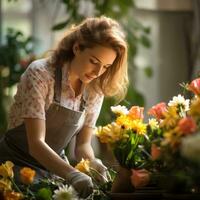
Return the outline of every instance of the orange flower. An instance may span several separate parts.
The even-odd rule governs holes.
[[[164,118],[164,114],[167,110],[167,108],[166,103],[162,102],[160,103],[159,103],[154,106],[150,109],[149,108],[148,114],[153,116],[157,118],[158,119],[162,119]]]
[[[152,144],[151,148],[151,152],[152,160],[156,160],[160,157],[161,153],[161,148],[156,145],[157,144]]]
[[[194,93],[194,94],[199,95],[200,95],[200,78],[198,78],[194,80],[189,84],[188,89]]]
[[[20,193],[12,191],[5,191],[3,195],[4,196],[4,200],[19,200],[23,199],[23,195]]]
[[[149,171],[145,170],[147,169],[134,170],[136,169],[131,169],[132,173],[131,177],[131,181],[132,185],[136,188],[145,186],[149,183],[150,179],[150,175]]]
[[[188,117],[184,117],[186,118],[182,118],[178,123],[178,126],[181,133],[185,134],[189,134],[195,132],[197,130],[197,126],[194,120],[192,119],[194,118]]]
[[[143,112],[144,108],[142,107],[136,106],[132,106],[130,110],[129,109],[128,117],[129,115],[132,119],[136,120],[134,119],[143,119],[144,117]]]
[[[20,179],[23,184],[27,184],[27,185],[32,183],[34,179],[36,172],[30,168],[26,167],[25,167],[21,169],[20,172]]]

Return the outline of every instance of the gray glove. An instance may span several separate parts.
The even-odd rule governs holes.
[[[74,170],[74,171],[69,173],[66,178],[66,180],[67,180],[69,184],[71,184],[74,188],[79,194],[80,197],[85,198],[90,195],[93,191],[93,186],[92,179],[87,175],[78,171]]]
[[[99,173],[97,174],[96,175],[96,179],[99,183],[103,183],[108,182],[108,179],[106,171],[107,171],[107,167],[103,165],[102,161],[100,159],[96,158],[90,161],[90,167],[94,169]]]

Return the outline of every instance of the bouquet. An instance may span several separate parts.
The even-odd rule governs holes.
[[[160,126],[155,130],[160,132],[159,137],[155,138],[152,138],[151,154],[154,161],[154,169],[157,175],[159,185],[165,189],[171,192],[186,193],[190,193],[197,192],[197,188],[199,188],[200,184],[199,163],[195,161],[200,159],[195,159],[194,153],[197,149],[191,153],[191,149],[195,146],[195,142],[197,148],[197,141],[193,141],[199,138],[200,118],[200,101],[199,96],[200,86],[199,81],[200,83],[200,79],[196,79],[189,84],[184,85],[186,89],[195,93],[195,96],[190,99],[185,99],[185,97],[181,95],[176,96],[167,104],[162,102],[154,106],[150,109],[148,113],[154,116]],[[171,184],[166,184],[169,177],[171,181]]]
[[[125,192],[133,190],[133,186],[135,187],[139,186],[143,186],[148,183],[149,178],[146,178],[146,181],[141,185],[137,178],[131,179],[131,177],[144,177],[149,177],[149,173],[143,169],[147,168],[151,161],[150,151],[151,145],[149,136],[147,134],[147,129],[153,128],[155,120],[151,120],[149,124],[143,122],[143,108],[138,106],[132,106],[129,110],[124,106],[119,105],[111,108],[112,112],[115,113],[116,117],[115,121],[102,127],[98,127],[96,133],[102,143],[107,143],[111,148],[115,157],[119,164],[118,176],[115,180],[119,180],[120,183],[116,185],[117,184],[113,183],[112,191],[117,192]],[[141,174],[138,176],[138,172]],[[132,184],[130,183],[133,179]]]

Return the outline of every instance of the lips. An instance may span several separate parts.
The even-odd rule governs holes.
[[[95,78],[96,77],[91,76],[86,74],[87,75],[85,75],[87,79],[91,80]]]

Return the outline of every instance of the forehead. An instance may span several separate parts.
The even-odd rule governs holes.
[[[85,51],[89,56],[94,56],[99,59],[102,63],[108,64],[112,64],[115,59],[117,55],[116,51],[110,47],[100,46],[96,46],[91,48],[86,48]]]

